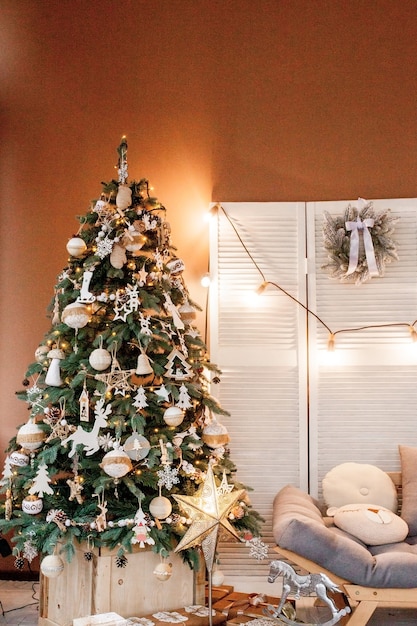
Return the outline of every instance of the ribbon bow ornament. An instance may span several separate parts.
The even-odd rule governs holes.
[[[345,276],[347,276],[355,272],[357,268],[359,258],[360,230],[363,234],[363,240],[365,252],[369,273],[371,277],[375,276],[379,276],[371,234],[368,229],[374,226],[374,219],[370,218],[367,218],[363,220],[358,216],[356,221],[346,221],[345,226],[347,231],[351,231],[349,261],[349,265]]]

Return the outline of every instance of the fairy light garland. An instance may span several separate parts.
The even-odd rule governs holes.
[[[225,217],[235,233],[243,248],[262,278],[262,282],[255,292],[260,296],[270,284],[305,310],[307,314],[312,316],[328,331],[329,335],[327,343],[327,351],[334,351],[336,343],[336,336],[345,333],[358,332],[366,330],[384,328],[405,327],[409,329],[411,340],[417,343],[417,331],[415,327],[417,323],[417,319],[411,323],[405,322],[399,322],[375,324],[364,325],[355,327],[338,329],[334,331],[330,327],[321,317],[280,285],[278,283],[268,280],[244,242],[233,221],[220,203],[216,203],[210,210],[211,215],[216,215],[220,210]]]

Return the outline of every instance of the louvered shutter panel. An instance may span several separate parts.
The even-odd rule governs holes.
[[[221,384],[212,386],[212,392],[231,416],[219,417],[231,435],[231,455],[238,468],[237,480],[253,488],[249,495],[253,505],[265,519],[262,539],[269,546],[274,545],[271,530],[272,501],[278,490],[287,483],[307,486],[307,426],[306,370],[298,365],[306,363],[305,311],[277,289],[271,287],[259,297],[253,294],[263,280],[261,273],[270,281],[277,282],[297,299],[304,300],[306,287],[305,266],[305,205],[301,203],[225,203],[223,207],[229,218],[220,210],[212,225],[211,240],[211,272],[213,280],[210,290],[210,345],[211,359],[222,369]],[[249,556],[248,546],[233,542],[222,542],[219,546],[220,569],[226,574],[228,584],[236,584],[241,591],[246,583],[249,590],[259,590],[261,582],[266,582],[270,559],[257,560]]]
[[[320,495],[321,480],[327,471],[337,464],[349,461],[374,464],[386,470],[399,469],[398,444],[417,445],[417,343],[411,342],[408,326],[378,328],[337,334],[333,363],[326,363],[328,331],[311,317],[309,321],[310,391],[310,429],[311,493]],[[344,284],[332,278],[321,268],[326,261],[322,232],[324,209],[334,216],[342,215],[349,202],[331,202],[307,203],[309,263],[308,289],[310,306],[333,330],[379,324],[412,323],[417,317],[417,199],[373,200],[373,207],[378,212],[390,207],[392,215],[398,217],[393,238],[396,242],[399,260],[387,265],[384,277],[376,277],[362,285]]]

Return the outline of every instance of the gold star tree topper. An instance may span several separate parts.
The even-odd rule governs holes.
[[[234,527],[229,523],[227,516],[230,510],[238,500],[242,498],[246,490],[242,489],[230,492],[226,490],[217,488],[213,471],[210,464],[204,482],[194,496],[178,495],[173,496],[190,519],[192,523],[175,550],[176,552],[196,546],[201,544],[203,551],[208,571],[212,570],[218,537],[220,530],[225,530],[236,539],[240,539]]]

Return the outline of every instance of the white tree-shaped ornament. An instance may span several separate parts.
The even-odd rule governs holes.
[[[137,409],[141,409],[144,408],[149,405],[148,404],[146,397],[146,392],[142,385],[140,386],[137,391],[134,398],[133,407],[134,405]]]
[[[184,356],[178,349],[174,348],[169,355],[166,366],[166,375],[168,378],[172,378],[176,380],[183,380],[188,379],[192,377],[192,373],[191,366],[187,362]]]
[[[0,482],[1,486],[7,484],[10,479],[12,478],[13,474],[12,468],[12,464],[11,460],[9,456],[7,456],[5,460],[2,480]]]
[[[150,545],[154,545],[155,541],[150,535],[150,528],[147,523],[145,515],[141,506],[138,510],[135,515],[134,522],[135,520],[135,525],[132,529],[134,536],[131,540],[131,544],[139,544],[139,547],[144,548],[146,544]]]
[[[187,388],[184,384],[181,384],[179,391],[179,398],[176,404],[176,406],[182,409],[185,409],[192,408],[192,404],[190,400],[191,400]]]
[[[54,494],[53,488],[48,485],[51,481],[48,471],[47,465],[43,463],[39,467],[37,472],[32,486],[29,490],[29,494],[32,495],[38,494],[39,497],[42,498],[46,492],[49,496]]]

